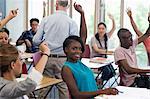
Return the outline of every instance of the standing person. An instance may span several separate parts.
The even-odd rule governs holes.
[[[67,57],[67,58],[66,62],[65,62],[61,72],[63,80],[65,81],[67,85],[72,99],[87,99],[94,98],[95,96],[103,94],[114,95],[118,93],[118,92],[119,91],[114,88],[110,88],[102,90],[101,89],[99,90],[96,84],[92,70],[91,70],[81,62],[81,56],[84,51],[84,47],[85,43],[83,43],[81,38],[77,36],[70,36],[64,41],[63,46],[63,48],[65,53]]]
[[[30,74],[29,74],[25,80],[18,82],[14,79],[16,79],[16,77],[20,77],[21,74],[22,64],[21,58],[19,53],[17,49],[17,48],[12,45],[8,44],[1,44],[0,47],[0,99],[24,99],[25,95],[29,94],[31,92],[36,88],[37,84],[42,78],[43,77],[42,74],[48,59],[48,57],[50,53],[50,51],[46,44],[46,43],[43,42],[40,46],[40,48],[43,53],[42,57],[41,58],[37,64],[32,70]]]
[[[101,22],[98,24],[98,31],[95,35],[95,36],[91,38],[91,42],[92,52],[91,57],[102,57],[106,58],[107,56],[107,54],[111,54],[114,52],[112,51],[108,51],[108,47],[107,43],[109,38],[111,37],[115,30],[116,26],[115,27],[115,22],[113,17],[110,13],[109,16],[109,17],[112,21],[112,30],[111,28],[110,32],[106,33],[106,28],[107,28],[105,23]]]
[[[136,55],[135,51],[135,47],[140,43],[142,42],[150,36],[150,24],[149,26],[145,34],[134,40],[132,39],[132,35],[130,31],[128,29],[122,28],[118,31],[118,34],[117,34],[120,41],[120,45],[115,51],[114,57],[115,59],[115,63],[119,66],[120,80],[120,85],[123,86],[128,86],[132,87],[136,85],[137,83],[135,79],[137,76],[137,74],[141,74],[148,73],[150,72],[150,68],[149,70],[138,69]],[[150,19],[148,20],[149,22],[150,23]]]
[[[38,51],[38,46],[34,44],[32,40],[37,31],[38,27],[39,21],[37,18],[32,18],[30,21],[30,23],[31,29],[23,32],[21,36],[19,38],[16,43],[17,46],[22,44],[25,43],[26,47],[26,52],[30,53],[34,53]]]
[[[130,8],[129,10],[128,8],[127,13],[130,19],[131,24],[135,32],[138,36],[139,37],[143,35],[143,34],[138,28],[132,16],[132,12]],[[150,37],[148,37],[148,38],[143,41],[145,42],[143,42],[147,52],[148,60],[148,64],[150,67]],[[150,17],[150,12],[149,15]]]
[[[44,40],[44,41],[48,43],[48,45],[51,50],[51,54],[49,58],[48,62],[44,71],[44,75],[51,76],[49,77],[61,78],[61,71],[64,61],[65,63],[66,57],[63,51],[63,42],[68,36],[73,35],[77,35],[79,36],[77,25],[67,14],[68,2],[68,0],[56,0],[56,12],[50,16],[46,17],[43,19],[37,32],[33,39],[33,41],[37,44],[38,44]],[[84,13],[80,5],[74,4],[75,9],[81,14],[81,20],[80,31],[80,35],[83,39],[85,42],[87,34],[86,36],[85,33],[87,33],[87,31],[84,17]],[[66,84],[64,82],[57,85],[57,86],[59,93],[59,98],[62,99],[68,99],[68,92]]]
[[[5,17],[7,18],[2,19],[0,22],[0,30],[5,24],[6,26],[6,23],[12,19],[17,16],[17,11],[18,9],[14,10],[12,10],[10,11],[8,16]]]

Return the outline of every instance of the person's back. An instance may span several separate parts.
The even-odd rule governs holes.
[[[61,72],[60,74],[64,61],[65,63],[66,57],[63,51],[63,42],[65,39],[67,37],[71,35],[79,35],[79,33],[77,25],[67,14],[68,2],[68,0],[56,0],[56,12],[53,14],[49,16],[44,18],[41,23],[37,32],[33,39],[33,40],[37,45],[41,43],[43,41],[47,42],[49,47],[51,50],[51,54],[49,58],[48,62],[44,71],[44,75],[56,78],[61,78]],[[64,82],[57,84],[57,87],[59,91],[59,98],[63,99],[67,99],[68,98],[67,87]],[[44,90],[43,93],[45,93]]]
[[[59,10],[54,13],[54,14],[43,19],[44,28],[43,28],[41,32],[41,27],[38,32],[42,33],[43,30],[44,34],[44,38],[45,40],[48,44],[52,51],[52,54],[63,54],[63,50],[62,47],[63,42],[67,36],[68,37],[70,35],[79,35],[77,26],[75,22],[68,16],[66,12]],[[56,49],[57,48],[59,49]]]

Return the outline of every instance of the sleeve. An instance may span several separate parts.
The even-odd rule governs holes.
[[[28,77],[37,83],[37,84],[42,80],[43,76],[42,74],[33,67],[31,72],[29,73]]]
[[[1,91],[1,96],[6,96],[11,98],[9,99],[14,98],[20,97],[29,93],[33,91],[35,90],[33,89],[35,89],[37,85],[36,82],[35,82],[29,78],[26,79],[26,80],[18,82],[14,81],[9,83],[5,85]]]
[[[150,53],[150,38],[146,38],[148,39],[144,40],[144,42],[143,42],[148,53]]]
[[[137,48],[136,47],[138,44],[138,38],[134,40],[133,41],[133,48]]]
[[[35,45],[39,45],[43,40],[44,30],[45,18],[44,18],[41,23],[38,29],[36,34],[35,34],[33,38],[33,42]]]
[[[115,50],[114,54],[115,64],[119,65],[118,64],[118,61],[125,59],[126,59],[124,53],[121,49],[120,50],[119,48]]]
[[[96,44],[96,40],[95,37],[92,37],[91,40],[91,47],[94,47],[92,46]]]
[[[18,42],[20,40],[25,40],[25,36],[26,32],[25,30],[21,35],[16,42],[17,47],[19,45]]]
[[[75,21],[72,21],[71,25],[70,23],[69,31],[70,31],[69,35],[74,35],[79,36],[79,33],[77,23],[76,25]]]

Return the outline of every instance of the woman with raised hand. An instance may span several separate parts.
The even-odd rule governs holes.
[[[109,55],[113,54],[113,51],[108,51],[108,43],[107,45],[108,40],[112,35],[114,33],[115,29],[116,28],[114,19],[112,15],[110,14],[108,14],[109,17],[112,21],[112,28],[107,34],[106,32],[106,28],[107,28],[105,23],[101,22],[98,24],[98,32],[94,35],[95,36],[91,38],[91,42],[92,52],[91,57],[102,57],[106,58],[108,54]]]
[[[37,64],[31,71],[25,80],[18,82],[17,83],[16,78],[21,76],[22,66],[21,56],[20,56],[18,51],[17,48],[12,45],[8,44],[1,44],[0,47],[0,99],[24,99],[25,96],[31,92],[36,88],[37,84],[42,78],[43,77],[42,74],[45,67],[45,65],[47,62],[48,56],[50,55],[50,51],[46,43],[43,42],[40,46],[40,50],[41,50],[43,54],[41,58]]]

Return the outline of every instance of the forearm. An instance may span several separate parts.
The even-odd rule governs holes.
[[[80,30],[80,37],[81,37],[84,44],[86,43],[87,33],[87,28],[85,19],[84,12],[82,12],[81,15]]]
[[[146,70],[136,68],[132,68],[132,67],[126,71],[130,74],[139,74],[146,73],[150,73],[150,70],[146,69],[148,70],[144,69]]]
[[[99,91],[87,92],[80,92],[76,94],[73,95],[73,98],[78,99],[83,99],[92,98],[102,94],[104,94],[106,93],[102,90],[97,90]]]
[[[130,21],[133,28],[137,35],[140,36],[144,34],[138,29],[138,28],[135,22],[134,21],[132,16],[128,17],[130,18]]]
[[[48,59],[48,56],[44,54],[43,54],[41,58],[35,67],[35,69],[41,73],[43,73],[44,69]]]
[[[17,46],[23,44],[24,42],[24,40],[17,40],[16,44]]]
[[[115,20],[113,18],[112,21],[112,28],[108,34],[109,39],[110,38],[114,32],[116,28]]]
[[[10,20],[12,19],[8,16],[0,22],[0,29]]]

